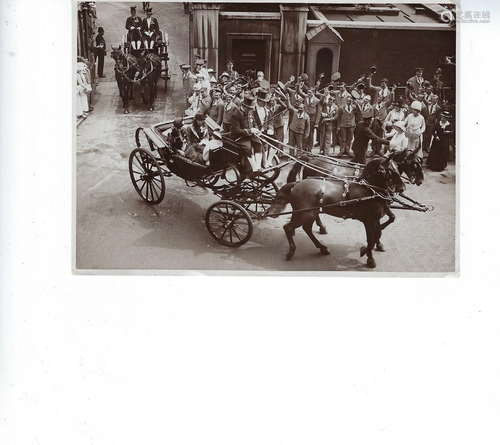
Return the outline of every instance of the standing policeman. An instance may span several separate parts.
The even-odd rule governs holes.
[[[104,63],[104,58],[106,54],[106,43],[104,37],[104,30],[102,27],[98,27],[98,34],[96,38],[96,50],[98,66],[98,75],[100,78],[104,78],[107,76],[103,73]]]

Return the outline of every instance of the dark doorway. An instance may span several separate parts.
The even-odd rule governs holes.
[[[244,75],[247,70],[261,71],[266,72],[265,68],[266,58],[266,40],[246,39],[234,39],[232,47],[232,57],[234,61],[235,70]]]
[[[327,48],[322,48],[324,49],[319,50],[317,54],[316,65],[316,72],[314,81],[315,83],[317,78],[321,73],[325,73],[321,83],[320,88],[323,88],[327,84],[331,82],[331,77],[332,73],[331,71],[332,67],[333,55],[331,50]]]

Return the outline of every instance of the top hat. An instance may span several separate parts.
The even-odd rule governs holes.
[[[104,31],[103,27],[99,27],[98,29],[98,33],[104,32]]]
[[[152,13],[152,8],[147,8],[146,11],[146,13]]]
[[[252,108],[252,109],[255,108],[255,96],[251,95],[245,95],[242,103],[245,107]]]
[[[269,100],[268,93],[267,95],[267,90],[262,88],[258,88],[256,96],[257,100],[263,101],[264,102],[268,102]]]
[[[136,6],[131,6],[133,7],[130,7],[131,12],[136,12]]]

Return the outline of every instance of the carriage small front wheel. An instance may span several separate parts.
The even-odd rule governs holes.
[[[165,183],[162,170],[154,156],[150,151],[142,148],[137,148],[132,151],[129,157],[129,171],[132,182],[138,194],[147,202],[155,205],[160,203],[163,199],[165,195]]]
[[[252,221],[247,211],[240,205],[234,202],[222,200],[215,203],[210,206],[206,213],[205,221],[207,229],[211,236],[221,244],[232,247],[237,247],[242,245],[249,241],[253,233],[253,226]]]

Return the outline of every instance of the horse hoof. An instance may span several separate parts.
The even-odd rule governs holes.
[[[321,246],[320,251],[323,255],[329,255],[330,253],[327,247],[322,247]]]
[[[294,251],[290,251],[286,252],[286,260],[290,260],[294,255]]]
[[[149,107],[149,111],[153,111],[154,109],[154,107]]]
[[[375,268],[376,267],[376,263],[373,258],[369,258],[367,261],[367,266],[371,268]]]
[[[385,249],[382,243],[377,243],[376,246],[376,250],[381,252],[385,252]]]
[[[124,110],[124,114],[129,114],[129,110],[125,109],[127,110]]]
[[[326,228],[327,227],[320,227],[319,233],[323,235],[328,234],[328,232]]]
[[[360,257],[363,257],[367,252],[367,247],[364,246],[360,248]]]

